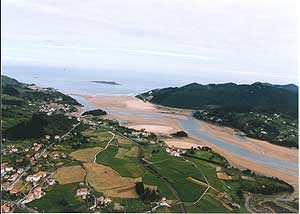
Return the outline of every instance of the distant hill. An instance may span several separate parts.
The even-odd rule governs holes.
[[[224,106],[243,107],[254,107],[271,108],[276,111],[285,112],[294,115],[297,113],[298,107],[298,87],[295,85],[275,85],[257,82],[250,85],[244,84],[239,85],[234,83],[216,84],[212,84],[204,85],[196,83],[192,83],[181,87],[173,87],[153,90],[136,96],[137,97],[155,104],[159,104],[165,106],[198,110],[208,107],[220,107]]]
[[[280,88],[285,89],[292,92],[298,93],[298,86],[294,84],[288,84],[286,85],[273,85],[276,87]]]

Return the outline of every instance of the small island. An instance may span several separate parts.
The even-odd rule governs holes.
[[[112,81],[92,81],[90,82],[103,84],[114,85],[121,85],[119,83]]]

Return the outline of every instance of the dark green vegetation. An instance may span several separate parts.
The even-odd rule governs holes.
[[[4,138],[5,137],[12,140],[21,139],[41,138],[45,135],[61,135],[65,133],[65,132],[73,127],[71,126],[77,122],[74,118],[70,119],[62,114],[60,114],[48,116],[46,114],[38,113],[34,113],[30,119],[17,124],[17,125],[7,129],[4,134]]]
[[[193,115],[199,119],[218,124],[232,127],[244,132],[247,136],[269,141],[274,144],[291,147],[298,147],[298,87],[292,84],[286,85],[273,85],[266,83],[256,83],[249,85],[238,85],[233,83],[201,85],[201,84],[194,83],[181,87],[158,89],[138,95],[137,97],[156,104],[172,107],[200,110]]]
[[[178,131],[175,133],[171,134],[171,136],[176,137],[188,137],[188,134],[186,132],[182,131]]]
[[[5,94],[11,96],[15,96],[25,101],[38,102],[54,102],[73,105],[80,105],[75,99],[51,88],[48,88],[44,90],[34,90],[30,89],[30,86],[35,86],[19,82],[16,80],[7,76],[1,75],[2,81],[2,94]]]
[[[93,110],[87,111],[82,114],[82,116],[87,115],[98,116],[107,115],[107,112],[103,110],[99,109],[97,109]]]
[[[67,213],[72,212],[87,212],[87,202],[75,197],[76,193],[76,190],[78,185],[77,183],[70,183],[72,184],[56,185],[49,191],[48,191],[46,195],[40,199],[34,201],[29,203],[28,206],[33,207],[31,208],[36,208],[41,211],[48,212],[63,212]]]
[[[136,191],[137,193],[143,201],[147,203],[150,202],[158,201],[161,198],[159,194],[156,190],[148,188],[145,188],[143,182],[137,182],[136,185]]]
[[[223,107],[219,108],[209,108],[204,111],[198,111],[193,114],[195,118],[221,125],[228,126],[239,130],[246,134],[249,137],[255,138],[268,141],[274,144],[290,147],[298,147],[298,122],[297,118],[284,114],[277,113],[272,113],[272,111],[253,111],[253,109],[245,108],[238,108]]]
[[[49,103],[55,103],[65,105],[70,105],[70,111],[74,110],[74,105],[80,105],[76,100],[53,89],[32,90],[30,85],[18,82],[17,80],[5,76],[1,76],[2,80],[2,131],[3,137],[14,140],[18,139],[39,138],[46,134],[51,135],[58,135],[62,134],[74,124],[74,119],[70,119],[62,114],[56,114],[48,115],[39,111],[43,105],[47,105]]]
[[[251,85],[238,85],[233,83],[201,85],[202,84],[193,83],[182,87],[158,89],[138,95],[139,98],[143,98],[153,103],[174,107],[192,109],[202,109],[208,106],[252,106],[271,107],[276,111],[284,111],[297,114],[298,91],[291,91],[285,88],[265,83],[255,83]]]

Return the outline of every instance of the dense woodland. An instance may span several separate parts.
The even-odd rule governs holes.
[[[89,115],[96,116],[100,116],[107,115],[107,112],[101,109],[97,109],[93,110],[87,111],[82,114],[82,116]]]

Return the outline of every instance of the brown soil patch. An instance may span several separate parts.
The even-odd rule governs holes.
[[[217,175],[218,179],[223,180],[232,180],[232,177],[228,175],[225,173],[217,173]]]
[[[136,189],[131,187],[135,185],[136,181],[141,180],[140,178],[138,179],[134,179],[120,176],[118,172],[117,172],[111,168],[100,164],[88,163],[84,163],[83,165],[87,171],[87,178],[89,183],[95,190],[99,192],[103,192],[105,196],[123,198],[138,198],[138,196],[135,190]]]
[[[165,143],[169,146],[167,147],[172,147],[184,149],[191,149],[191,147],[196,148],[200,146],[201,148],[201,145],[191,142],[192,141],[188,138],[181,138],[179,139],[169,139],[165,140]]]
[[[205,187],[205,188],[209,186],[207,184],[203,182],[198,180],[191,177],[187,177],[186,180],[187,180],[198,185]]]
[[[241,176],[242,179],[247,180],[255,181],[255,179],[251,177],[247,176]]]
[[[124,210],[124,207],[120,205],[120,203],[115,202],[114,205],[114,210]]]
[[[93,147],[95,148],[90,148],[78,150],[74,152],[71,153],[70,156],[75,159],[83,162],[93,162],[95,154],[102,148],[100,147]]]
[[[77,182],[83,181],[85,174],[86,174],[84,170],[81,166],[70,166],[68,167],[63,167],[59,168],[56,172],[52,177],[61,184],[65,184]]]

